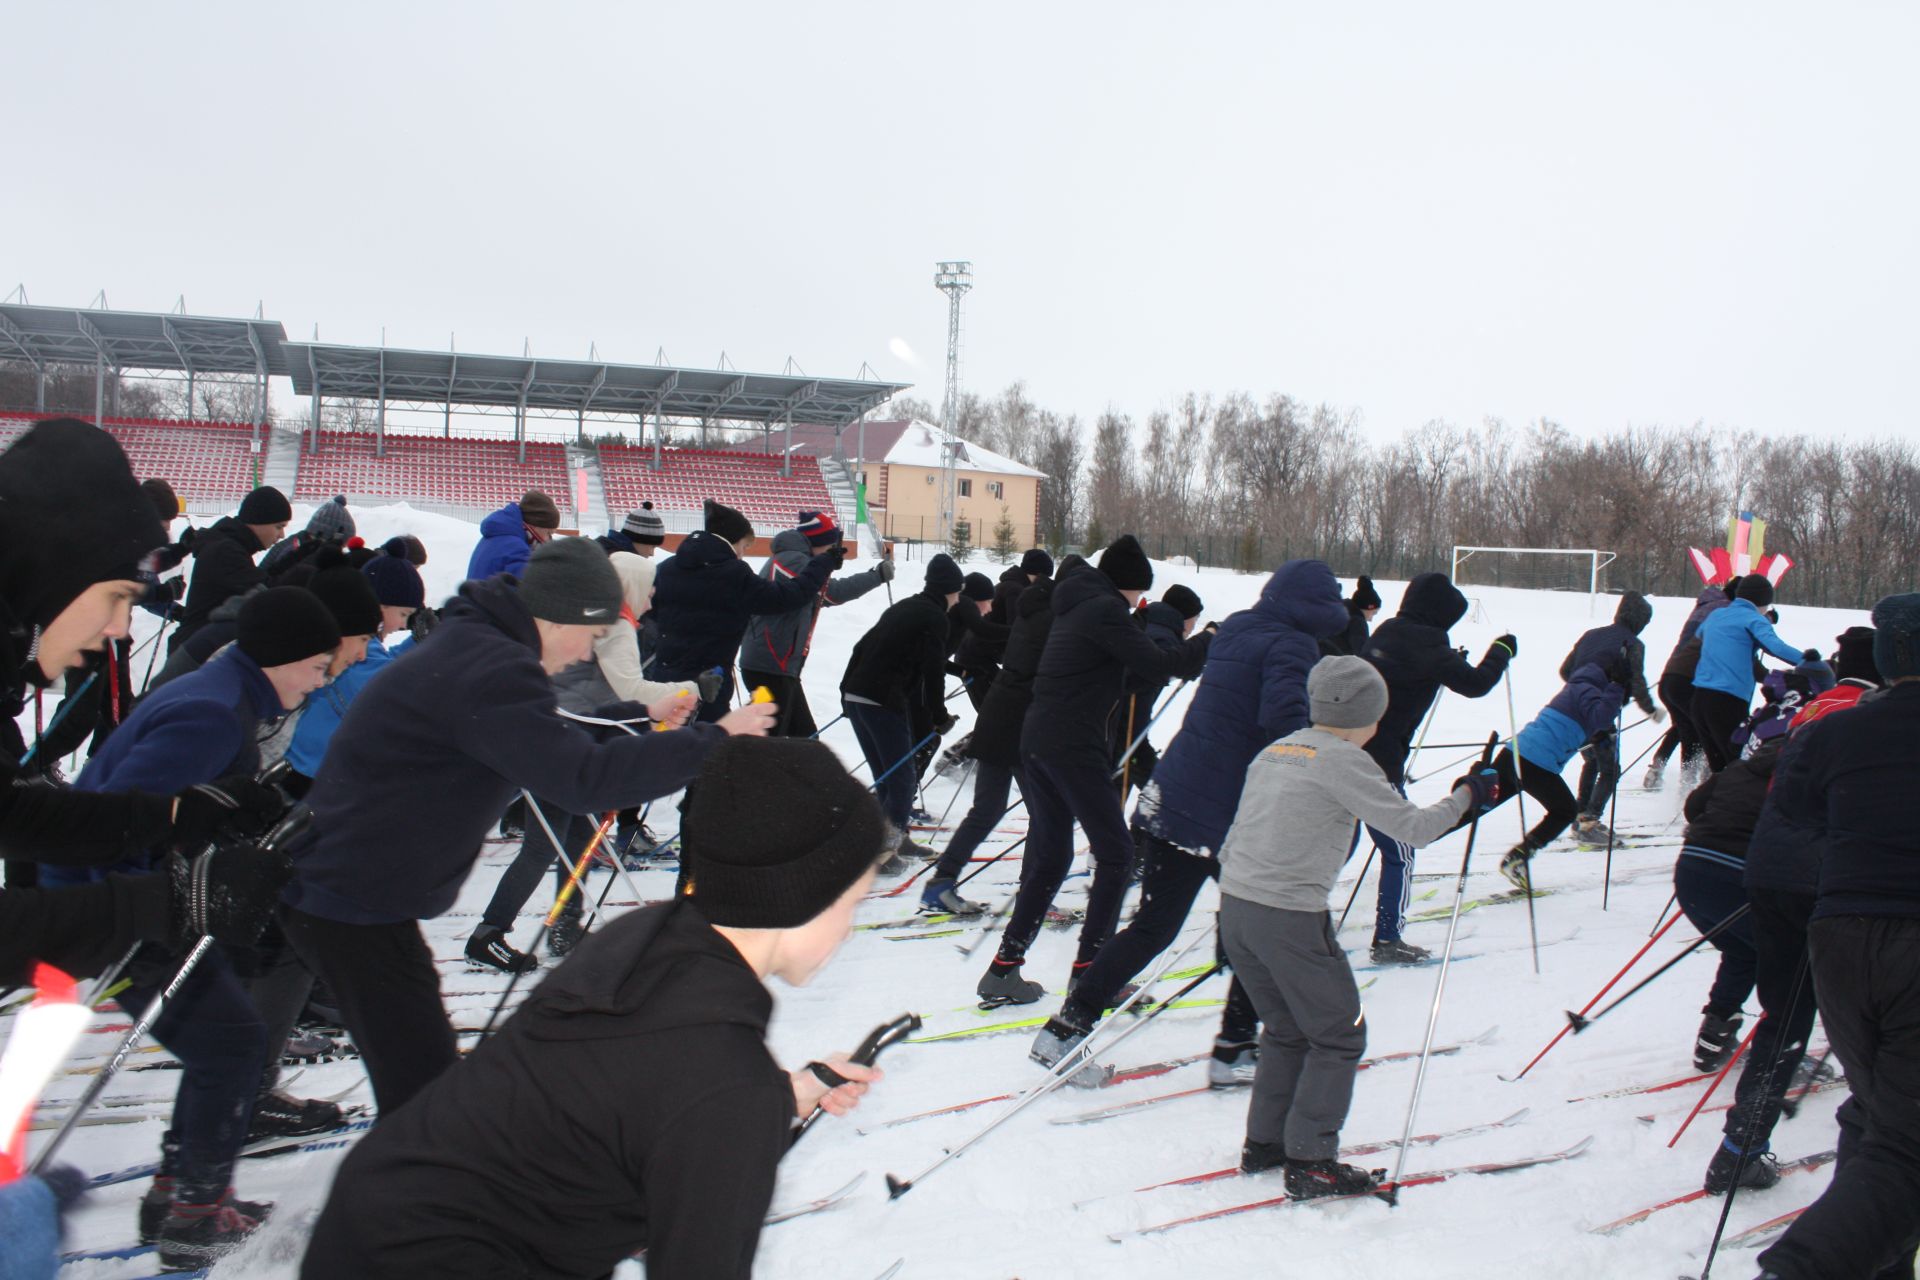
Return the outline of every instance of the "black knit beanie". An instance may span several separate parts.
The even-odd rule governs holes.
[[[988,602],[994,598],[994,584],[984,573],[970,572],[964,576],[962,591],[963,595],[977,602]]]
[[[1100,556],[1098,568],[1120,590],[1146,590],[1151,588],[1153,580],[1152,564],[1132,534],[1123,534],[1107,547]]]
[[[1350,601],[1356,609],[1379,609],[1383,603],[1370,576],[1360,575]]]
[[[711,499],[706,499],[703,508],[703,529],[730,543],[736,543],[754,537],[754,527],[741,512]]]
[[[1878,684],[1880,677],[1873,653],[1876,636],[1875,628],[1864,626],[1852,626],[1836,637],[1837,646],[1834,663],[1836,679],[1853,679]]]
[[[740,928],[773,929],[798,927],[819,915],[886,855],[897,840],[872,794],[849,775],[833,750],[817,740],[729,736],[706,757],[689,798],[682,831],[684,870],[681,890],[712,924]]]
[[[961,592],[964,587],[964,576],[957,564],[949,555],[942,553],[932,557],[928,562],[924,578],[924,586],[927,593],[942,596]]]
[[[332,613],[316,594],[302,587],[281,586],[260,591],[246,598],[238,615],[237,646],[261,668],[281,666],[333,651],[340,645],[341,633]]]
[[[239,506],[237,517],[240,523],[250,525],[271,525],[289,522],[292,517],[292,509],[286,497],[277,488],[270,486],[261,486],[248,493]]]
[[[1920,593],[1904,593],[1885,597],[1875,604],[1871,614],[1875,629],[1874,656],[1879,675],[1888,682],[1920,675]]]
[[[1038,577],[1051,577],[1054,571],[1054,563],[1048,552],[1040,548],[1031,548],[1024,554],[1019,566],[1022,571]]]
[[[1772,584],[1765,576],[1756,573],[1748,575],[1741,579],[1737,589],[1736,598],[1746,600],[1754,604],[1756,608],[1764,611],[1772,604],[1774,593]]]
[[[1175,584],[1168,589],[1163,597],[1163,602],[1172,606],[1178,611],[1183,619],[1197,618],[1205,609],[1200,597],[1190,588],[1182,584]]]
[[[380,605],[416,609],[424,606],[424,583],[418,571],[405,557],[383,554],[375,557],[364,565],[361,571],[370,582]]]
[[[344,563],[317,573],[305,584],[306,589],[319,598],[333,618],[342,636],[375,635],[380,632],[382,623],[381,604],[372,583],[364,573]]]
[[[558,624],[596,626],[610,624],[618,617],[625,598],[621,583],[604,550],[592,539],[567,537],[544,543],[534,549],[519,582],[520,597],[534,617]]]
[[[379,549],[387,555],[403,559],[416,567],[427,564],[427,552],[423,542],[416,535],[402,534],[389,539]]]

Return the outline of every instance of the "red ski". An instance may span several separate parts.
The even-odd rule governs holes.
[[[1674,1207],[1696,1202],[1707,1197],[1709,1193],[1702,1187],[1640,1210],[1608,1223],[1589,1229],[1596,1234],[1611,1234],[1628,1226],[1636,1224],[1661,1211]],[[1781,1175],[1810,1171],[1835,1161],[1837,1153],[1833,1149],[1779,1164]]]

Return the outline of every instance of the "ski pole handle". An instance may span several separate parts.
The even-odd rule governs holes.
[[[850,1056],[851,1061],[862,1066],[872,1066],[882,1051],[904,1039],[923,1024],[918,1013],[907,1012],[875,1028],[860,1044]],[[849,1079],[824,1062],[812,1061],[807,1068],[830,1089],[849,1083]],[[817,1107],[796,1129],[792,1142],[797,1143],[826,1111]]]

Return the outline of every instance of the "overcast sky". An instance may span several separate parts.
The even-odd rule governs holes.
[[[722,349],[739,369],[851,376],[864,361],[937,404],[944,372],[945,301],[931,286],[937,258],[972,259],[962,379],[986,394],[1024,378],[1038,403],[1090,416],[1110,405],[1141,416],[1187,391],[1285,393],[1357,410],[1376,439],[1436,419],[1554,418],[1578,432],[1700,420],[1773,432],[1911,433],[1920,290],[1919,7],[1911,4],[821,4],[526,4],[13,4],[4,13],[5,194],[0,194],[0,293],[24,282],[32,303],[83,306],[102,288],[115,308],[250,315],[258,300],[297,337],[444,349],[582,357],[594,341],[603,359],[712,366]]]

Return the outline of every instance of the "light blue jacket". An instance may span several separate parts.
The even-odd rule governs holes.
[[[1760,648],[1787,663],[1800,664],[1804,652],[1781,640],[1763,614],[1749,600],[1737,599],[1726,607],[1710,613],[1701,624],[1697,633],[1702,643],[1701,655],[1692,681],[1695,687],[1722,692],[1749,702],[1754,690],[1753,658]]]
[[[331,682],[311,696],[296,728],[285,758],[296,771],[310,779],[317,775],[328,745],[352,701],[375,675],[392,661],[393,656],[378,636],[368,639],[366,658],[349,667]]]

